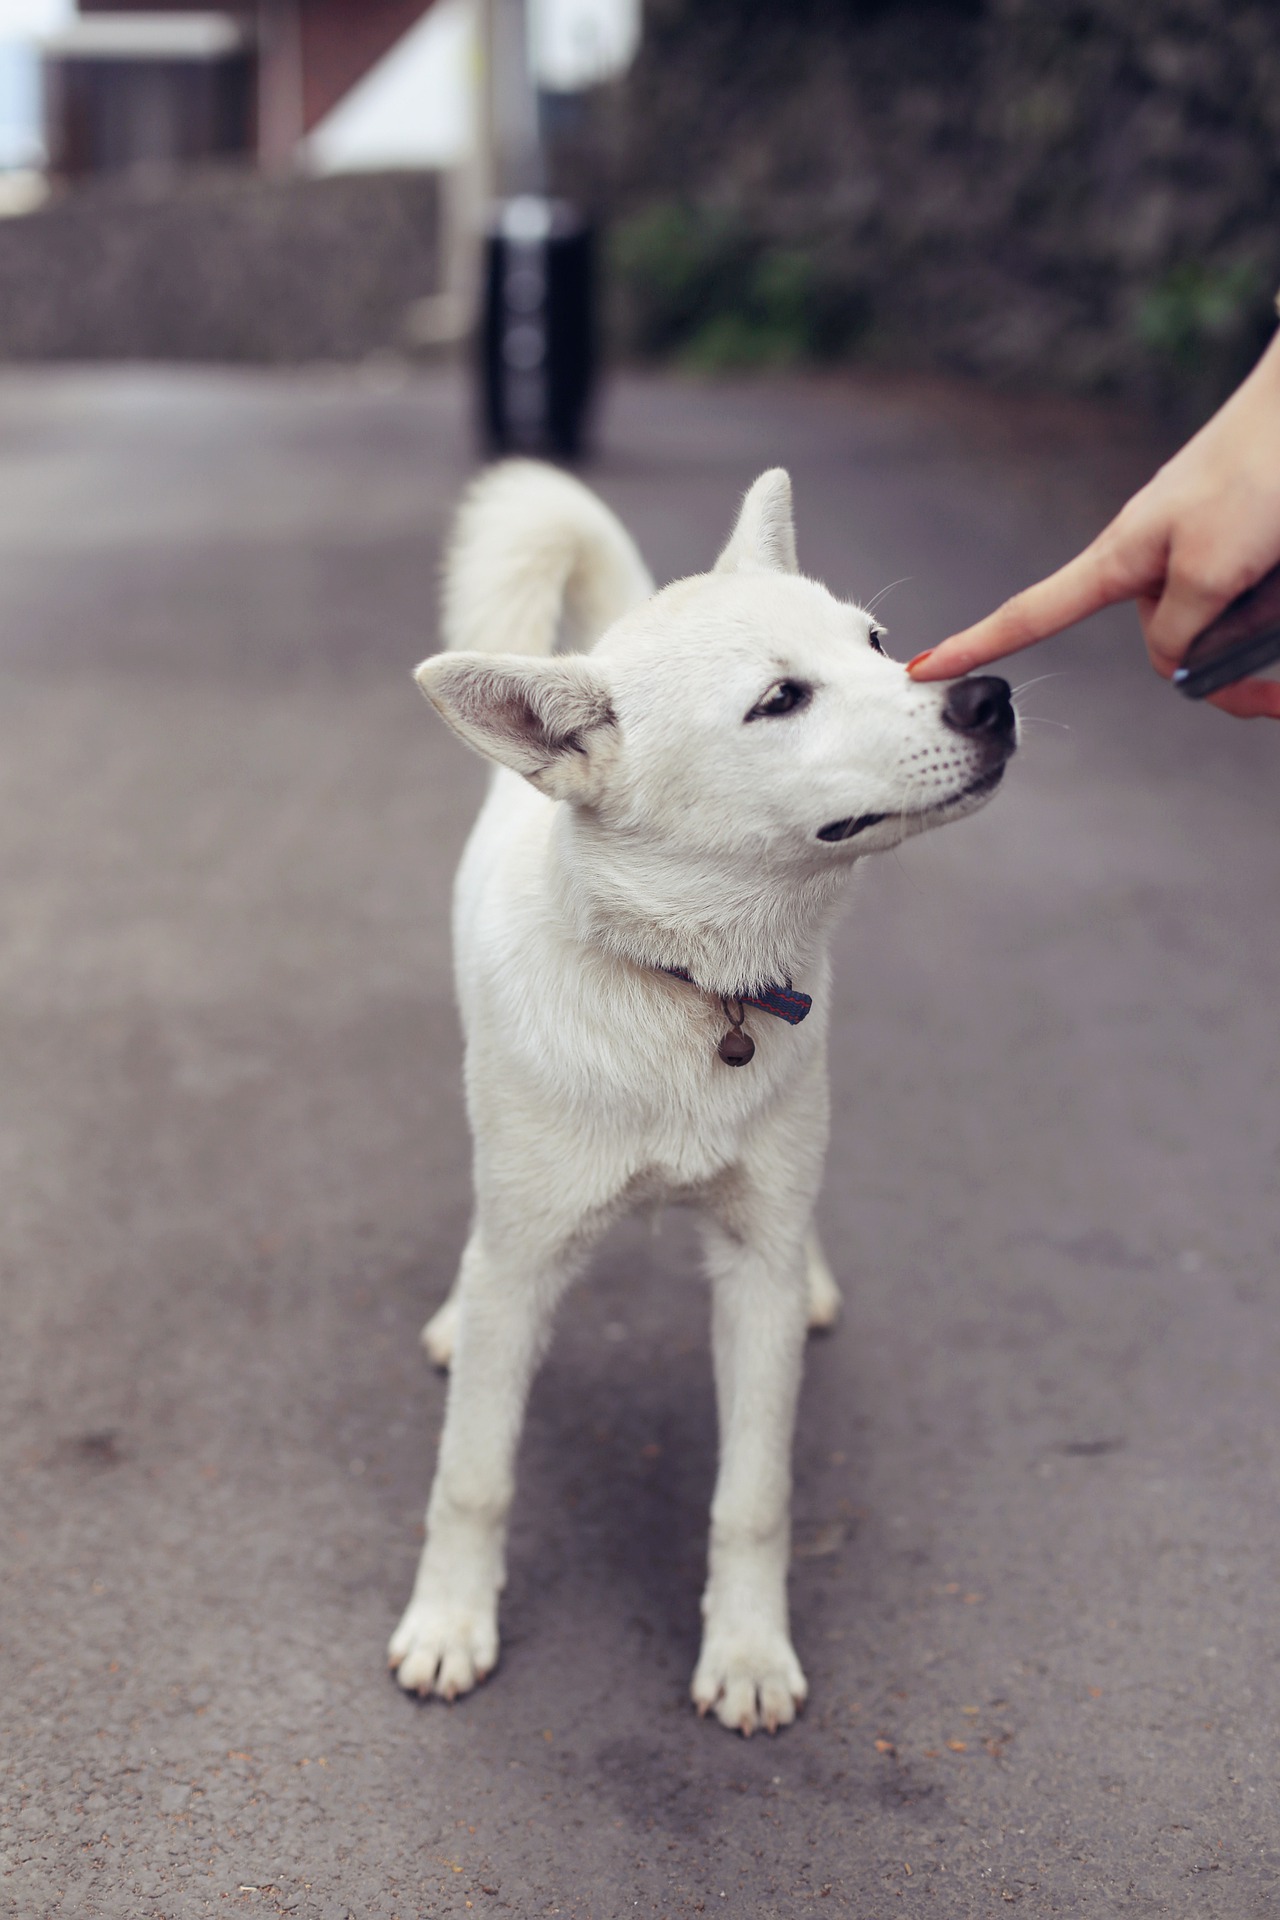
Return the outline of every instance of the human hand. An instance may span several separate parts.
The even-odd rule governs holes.
[[[1052,575],[1013,597],[995,612],[912,661],[908,670],[918,681],[951,678],[1037,642],[1118,601],[1134,599],[1153,667],[1166,679],[1173,675],[1191,642],[1223,608],[1280,562],[1280,338],[1278,334],[1251,374],[1211,420],[1133,498],[1085,550]],[[1210,697],[1209,703],[1239,717],[1280,717],[1280,682],[1246,678]]]

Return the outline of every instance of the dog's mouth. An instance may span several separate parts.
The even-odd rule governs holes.
[[[968,799],[982,797],[994,790],[1003,778],[1006,763],[1002,762],[977,777],[958,792],[922,810],[916,817],[926,817],[934,813],[945,811]],[[868,813],[831,822],[818,831],[817,838],[823,842],[833,843],[845,841],[878,824],[894,816],[886,813]]]
[[[997,788],[1006,772],[1007,761],[1003,760],[974,779],[957,794],[946,800],[938,803],[927,811],[940,811],[969,798],[984,796]]]
[[[880,823],[890,816],[883,813],[870,813],[856,818],[847,818],[830,823],[818,831],[817,838],[822,841],[831,843],[843,841],[851,838],[868,828]]]

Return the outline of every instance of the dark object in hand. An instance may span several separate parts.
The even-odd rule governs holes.
[[[1173,677],[1174,685],[1189,699],[1203,699],[1252,674],[1259,673],[1280,658],[1280,565],[1234,600],[1194,639]]]

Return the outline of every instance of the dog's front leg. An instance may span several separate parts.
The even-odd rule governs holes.
[[[487,1243],[478,1224],[464,1254],[457,1290],[457,1338],[438,1463],[427,1512],[427,1533],[411,1601],[390,1643],[389,1660],[405,1690],[451,1698],[469,1690],[493,1670],[498,1654],[497,1603],[503,1582],[506,1522],[514,1490],[515,1461],[529,1387],[548,1337],[554,1308],[572,1273],[565,1260],[548,1258],[533,1264]]]
[[[708,1221],[705,1234],[713,1293],[712,1338],[720,1429],[720,1463],[712,1505],[708,1579],[703,1598],[704,1637],[691,1691],[700,1714],[713,1709],[722,1724],[749,1735],[761,1724],[771,1732],[793,1720],[808,1688],[789,1638],[786,1583],[790,1546],[790,1454],[808,1311],[803,1218],[791,1230],[774,1220],[766,1233]]]

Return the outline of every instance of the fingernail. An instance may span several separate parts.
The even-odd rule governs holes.
[[[909,674],[919,665],[930,657],[934,649],[930,648],[925,650],[918,654],[907,663],[907,670]]]

